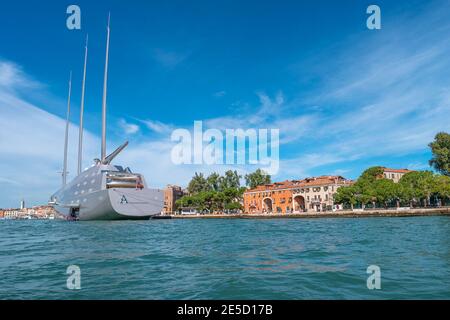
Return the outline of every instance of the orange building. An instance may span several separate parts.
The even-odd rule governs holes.
[[[167,186],[164,191],[164,205],[163,212],[169,214],[175,213],[176,201],[179,199],[185,195],[186,195],[186,193],[180,186],[172,185],[167,185]]]
[[[312,212],[318,212],[332,210],[334,205],[333,197],[339,187],[353,184],[352,180],[348,180],[341,176],[321,176],[319,177],[314,177],[301,180],[288,180],[260,186],[247,190],[244,194],[244,212],[249,214],[256,213],[289,213]]]

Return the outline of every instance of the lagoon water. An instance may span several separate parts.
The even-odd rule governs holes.
[[[204,219],[98,222],[33,221],[0,221],[0,299],[450,299],[450,217],[413,217],[407,218],[283,219],[264,220]],[[367,277],[366,269],[370,264],[381,267],[381,290],[369,290],[366,285]],[[68,290],[66,269],[69,265],[78,265],[81,270],[81,290]]]

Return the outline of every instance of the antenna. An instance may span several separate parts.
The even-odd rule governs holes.
[[[68,142],[69,125],[70,113],[70,109],[71,91],[72,75],[72,71],[70,71],[69,83],[68,90],[68,94],[67,113],[66,124],[65,133],[64,154],[63,170],[62,175],[62,182],[63,186],[65,186],[67,181],[67,162]]]
[[[103,90],[102,113],[102,132],[101,153],[101,160],[104,161],[106,157],[106,106],[107,88],[108,66],[109,51],[110,31],[110,14],[109,12],[108,19],[107,32],[106,55],[105,61],[104,82]]]
[[[88,49],[88,34],[86,37],[85,53],[84,62],[83,76],[82,85],[81,101],[80,112],[79,134],[78,158],[78,175],[81,173],[82,169],[82,155],[83,133],[83,124],[84,104],[85,92],[86,70],[87,63]]]

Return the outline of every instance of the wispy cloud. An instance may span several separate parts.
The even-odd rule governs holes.
[[[174,130],[175,129],[173,125],[164,123],[159,121],[146,119],[148,120],[142,120],[138,119],[138,121],[139,121],[145,125],[148,129],[156,133],[170,135],[170,132]]]
[[[301,151],[286,163],[290,166],[300,163],[312,168],[332,162],[337,164],[350,159],[364,161],[381,156],[388,157],[411,154],[428,149],[427,145],[438,131],[449,131],[450,124],[444,114],[450,114],[450,79],[447,75],[450,71],[450,43],[442,40],[447,38],[450,24],[445,18],[444,12],[431,6],[428,11],[421,12],[416,16],[395,17],[398,22],[394,22],[377,34],[362,34],[343,45],[337,53],[335,59],[327,60],[317,57],[323,62],[321,67],[328,72],[314,75],[322,79],[318,94],[310,95],[301,95],[301,99],[294,102],[297,106],[314,105],[324,106],[315,110],[308,108],[313,117],[308,133],[307,144],[300,140],[296,141]]]
[[[154,50],[153,57],[155,60],[163,66],[167,68],[173,68],[182,63],[189,55],[190,54],[166,50],[164,49],[158,48]]]
[[[410,170],[429,170],[430,168],[428,163],[424,163],[418,162],[416,163],[412,163],[408,164],[406,168]]]
[[[219,129],[223,130],[228,129],[235,129],[239,128],[246,129],[250,128],[257,129],[278,129],[280,133],[280,145],[287,145],[297,143],[317,129],[316,126],[319,122],[316,114],[296,114],[288,110],[290,107],[281,91],[272,98],[264,92],[256,92],[259,99],[259,105],[254,107],[248,106],[244,112],[238,113],[228,116],[206,119],[204,122],[206,127]]]
[[[119,125],[122,129],[126,135],[131,135],[135,134],[140,131],[138,130],[140,129],[138,125],[132,123],[128,123],[125,119],[121,118],[120,120],[119,118]]]
[[[8,178],[0,177],[0,182],[3,184],[9,184],[15,186],[19,186],[21,185],[18,181],[14,180]]]
[[[6,61],[0,61],[0,111],[2,115],[0,119],[0,171],[2,172],[1,181],[9,184],[9,188],[4,188],[0,200],[2,205],[13,206],[18,203],[21,197],[25,197],[31,203],[44,203],[48,200],[48,196],[60,186],[60,177],[58,173],[62,168],[63,135],[65,124],[65,120],[47,112],[22,98],[18,91],[26,87],[28,93],[37,89],[41,90],[45,86],[29,78],[17,64]],[[93,159],[97,149],[98,139],[86,130],[84,144],[86,164],[88,159]],[[70,146],[77,146],[78,138],[78,128],[72,125],[69,132]],[[76,147],[70,147],[69,152],[69,159],[76,159]],[[73,176],[76,166],[75,161],[70,161],[69,173]]]
[[[14,90],[26,88],[38,88],[43,86],[40,83],[34,80],[29,76],[25,74],[20,66],[13,62],[0,59],[0,90],[5,91],[10,90]]]

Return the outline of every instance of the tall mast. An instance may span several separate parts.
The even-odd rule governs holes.
[[[105,63],[104,80],[103,92],[102,111],[102,134],[101,155],[101,160],[104,161],[106,157],[106,106],[107,88],[108,66],[109,49],[110,29],[110,13],[108,16],[107,34],[106,53]]]
[[[70,114],[70,109],[71,91],[72,75],[72,71],[70,71],[69,83],[68,90],[68,94],[67,113],[66,124],[65,133],[64,154],[63,170],[62,175],[62,182],[63,186],[65,186],[67,181],[67,163],[68,143],[69,124]]]
[[[82,155],[83,133],[83,124],[84,104],[85,92],[86,70],[87,63],[88,49],[88,34],[86,37],[85,53],[84,62],[83,76],[82,85],[81,102],[80,113],[79,132],[79,136],[78,157],[78,168],[77,172],[79,176],[82,170]]]

